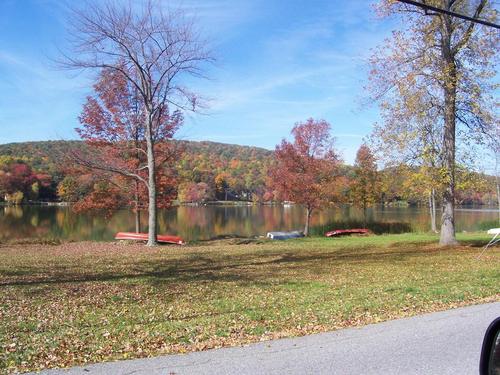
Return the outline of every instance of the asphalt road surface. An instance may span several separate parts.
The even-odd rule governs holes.
[[[488,304],[479,305],[365,326],[360,328],[353,328],[296,338],[263,342],[243,347],[227,348],[180,355],[172,355],[146,359],[111,362],[64,370],[49,370],[41,374],[130,375],[187,375],[208,374],[212,375],[235,374],[239,375],[252,374],[284,374],[288,375],[323,374],[385,374],[406,374],[445,375],[478,374],[479,357],[484,333],[490,322],[500,315],[500,302]]]

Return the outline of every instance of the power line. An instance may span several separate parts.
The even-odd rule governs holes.
[[[500,29],[500,25],[480,19],[472,17],[458,13],[428,5],[417,1],[409,0],[397,0],[397,1],[408,4],[420,7],[426,10],[430,10],[439,13],[447,14],[455,17],[463,19],[468,21],[485,25],[491,27],[495,28]]]

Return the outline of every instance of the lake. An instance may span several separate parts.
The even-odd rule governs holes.
[[[161,211],[159,215],[159,233],[163,233],[180,235],[186,240],[204,240],[221,236],[239,236],[248,237],[262,235],[271,230],[301,230],[303,226],[304,211],[302,207],[293,205],[289,206],[277,205],[273,206],[183,206]],[[94,214],[75,214],[69,207],[51,206],[0,206],[0,240],[28,238],[56,238],[70,240],[83,240],[106,241],[112,240],[117,231],[134,231],[134,217],[132,212],[125,210],[117,211],[110,219]],[[374,207],[367,210],[368,221],[387,222],[400,222],[409,223],[416,231],[427,231],[429,227],[429,214],[425,208],[405,207]],[[481,229],[489,222],[495,225],[495,220],[498,220],[498,211],[494,209],[473,209],[461,208],[456,211],[457,231],[471,231]],[[312,226],[334,221],[362,220],[363,215],[361,210],[351,207],[344,207],[315,212],[312,219]],[[147,223],[146,213],[142,214],[142,222]]]

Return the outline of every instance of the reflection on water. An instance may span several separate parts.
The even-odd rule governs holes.
[[[191,207],[183,206],[159,212],[159,233],[178,234],[188,240],[206,239],[225,235],[248,236],[264,235],[269,230],[297,230],[303,227],[304,210],[298,206],[217,206]],[[112,240],[117,231],[134,231],[134,218],[131,212],[124,210],[118,212],[110,218],[89,214],[75,214],[67,207],[27,206],[0,206],[0,240],[26,238],[56,238],[76,240]],[[372,221],[410,223],[414,230],[425,231],[429,229],[429,216],[427,210],[416,208],[401,208],[375,207],[367,211],[367,220]],[[498,220],[498,212],[493,209],[458,209],[456,213],[457,230],[473,231],[480,228],[481,223]],[[362,211],[351,206],[317,212],[313,215],[312,225],[323,224],[333,221],[362,220],[363,216]],[[147,223],[147,214],[143,213],[142,222]]]

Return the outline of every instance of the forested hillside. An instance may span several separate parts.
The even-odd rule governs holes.
[[[182,151],[177,167],[179,185],[178,190],[181,201],[192,201],[220,199],[258,199],[254,194],[263,195],[268,167],[272,160],[273,152],[262,148],[227,144],[212,142],[174,141]],[[45,194],[44,199],[57,199],[57,185],[65,178],[66,157],[71,151],[85,148],[85,143],[78,141],[46,141],[42,142],[33,142],[13,143],[0,145],[0,167],[17,162],[28,165],[34,173],[41,173],[51,176],[52,191]]]
[[[77,141],[45,141],[41,142],[24,142],[18,143],[0,144],[0,156],[6,156],[14,158],[18,158],[26,160],[33,169],[49,173],[53,175],[57,174],[59,170],[58,164],[62,156],[68,153],[71,149],[83,147],[84,146],[83,142]]]
[[[174,141],[182,151],[176,167],[177,195],[180,202],[199,202],[217,200],[269,201],[274,199],[273,191],[267,187],[268,171],[274,159],[273,151],[260,148],[211,142]],[[47,201],[67,200],[72,201],[85,194],[90,186],[83,186],[82,182],[89,183],[90,179],[75,180],[74,176],[68,176],[68,154],[73,150],[80,150],[87,146],[81,141],[45,141],[4,144],[0,146],[0,199],[14,202],[42,200]],[[427,186],[422,180],[420,171],[403,166],[377,172],[374,183],[365,190],[370,193],[372,203],[397,203],[426,205],[428,201]],[[457,204],[495,204],[495,181],[494,177],[458,169],[459,180],[457,196]],[[339,203],[356,203],[363,199],[357,193],[364,169],[356,166],[342,165],[339,172],[343,178],[337,180],[338,190],[342,192]],[[440,197],[437,191],[438,203]]]

